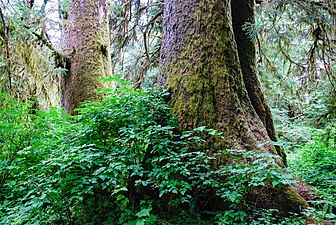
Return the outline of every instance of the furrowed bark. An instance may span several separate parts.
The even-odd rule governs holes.
[[[220,141],[215,141],[212,145],[213,151],[230,148],[237,149],[260,150],[260,145],[262,150],[278,154],[274,146],[268,144],[273,138],[267,119],[272,119],[261,91],[255,72],[255,58],[239,53],[236,41],[248,45],[247,54],[254,54],[254,47],[253,42],[235,38],[235,30],[233,26],[237,26],[240,20],[233,23],[232,18],[231,1],[215,0],[195,0],[191,1],[181,0],[166,0],[164,11],[163,38],[162,42],[159,83],[170,87],[171,97],[169,103],[172,114],[178,119],[180,128],[186,131],[202,125],[223,132],[224,139]],[[289,185],[283,189],[268,189],[265,193],[257,190],[250,195],[257,206],[268,208],[276,207],[283,212],[293,211],[299,212],[302,207],[308,206],[307,202]],[[224,156],[216,163],[223,164],[229,164],[231,160]],[[284,162],[280,160],[278,166],[284,166]],[[242,60],[246,57],[247,62],[240,62],[240,56]],[[268,197],[275,196],[274,201]],[[241,3],[248,4],[247,0]],[[242,21],[246,20],[243,16]]]
[[[260,82],[259,82],[256,70],[256,58],[255,45],[253,37],[249,37],[246,28],[244,31],[243,27],[247,25],[253,25],[255,21],[254,18],[254,0],[232,0],[231,3],[232,10],[233,28],[236,44],[237,42],[237,47],[240,65],[242,72],[244,83],[253,107],[263,124],[267,131],[269,138],[273,141],[277,141],[276,133],[270,109],[262,92]],[[282,148],[276,146],[277,154],[282,157],[285,165],[287,165],[286,156]]]

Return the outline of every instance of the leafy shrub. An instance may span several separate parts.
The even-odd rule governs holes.
[[[13,138],[1,143],[6,149],[2,156],[2,165],[8,165],[7,151],[17,152],[15,165],[1,167],[1,172],[10,170],[14,171],[4,182],[1,193],[0,224],[180,224],[250,224],[259,218],[251,215],[251,209],[244,199],[245,195],[255,187],[270,185],[278,188],[293,183],[292,177],[280,169],[275,163],[276,157],[266,153],[258,153],[240,150],[226,150],[217,154],[232,154],[236,163],[231,165],[216,165],[216,154],[212,154],[204,138],[209,135],[219,139],[221,134],[205,127],[200,127],[190,131],[181,133],[174,118],[169,114],[169,109],[162,99],[168,94],[161,90],[134,90],[127,88],[121,88],[105,92],[106,98],[100,102],[87,102],[79,110],[79,116],[72,118],[63,113],[52,110],[48,112],[39,112],[35,115],[29,113],[29,107],[19,102],[10,106],[6,103],[2,105],[4,117],[0,119],[12,122],[11,126],[2,126],[2,141],[7,136]],[[263,217],[267,214],[254,214]]]
[[[316,129],[311,133],[312,139],[296,151],[295,157],[292,157],[290,161],[291,166],[297,171],[299,176],[313,187],[320,195],[321,200],[318,200],[311,203],[321,210],[319,211],[315,210],[315,214],[321,214],[320,217],[331,217],[328,219],[336,219],[336,216],[332,214],[336,208],[336,163],[336,143],[335,134],[336,128],[335,125],[324,129]]]
[[[1,103],[0,104],[0,174],[0,215],[7,215],[0,220],[2,224],[21,224],[21,220],[25,217],[29,218],[26,212],[31,208],[40,204],[39,199],[33,199],[34,201],[28,201],[27,197],[36,191],[41,192],[45,191],[38,187],[39,181],[34,178],[34,175],[42,172],[38,165],[51,154],[52,147],[58,146],[67,132],[66,126],[69,116],[52,109],[48,112],[37,112],[37,114],[32,113],[31,103],[23,103],[12,99],[5,94],[1,93],[0,96]]]

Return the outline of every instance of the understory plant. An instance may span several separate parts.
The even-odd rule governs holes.
[[[251,202],[246,201],[246,196],[251,190],[265,186],[279,188],[296,183],[291,175],[276,165],[276,157],[268,153],[261,153],[244,150],[224,150],[215,154],[205,140],[206,137],[221,138],[221,133],[205,127],[199,127],[191,131],[180,132],[176,120],[169,114],[169,108],[164,101],[168,94],[165,90],[157,89],[132,90],[124,82],[119,89],[102,91],[106,98],[99,102],[86,102],[78,111],[78,116],[72,117],[56,110],[31,112],[28,105],[16,102],[3,96],[0,119],[8,125],[1,125],[1,166],[2,186],[0,192],[0,224],[190,224],[296,224],[305,220],[297,215],[285,218],[275,210],[255,208]],[[215,161],[217,154],[231,154],[235,163],[228,165],[216,165]]]
[[[316,209],[314,211],[315,215],[327,219],[336,220],[336,163],[335,165],[336,159],[336,129],[335,125],[330,125],[323,129],[315,129],[311,131],[311,140],[296,150],[295,154],[290,159],[290,165],[298,174],[303,180],[305,180],[316,193],[316,199],[311,200],[311,204],[315,206]]]

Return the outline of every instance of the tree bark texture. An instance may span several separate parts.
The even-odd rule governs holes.
[[[159,83],[170,87],[171,95],[169,102],[173,115],[178,119],[180,128],[186,131],[202,125],[223,132],[224,140],[214,143],[214,150],[230,148],[235,149],[245,149],[256,150],[261,146],[266,151],[277,154],[276,148],[267,143],[272,139],[268,133],[266,119],[267,110],[258,105],[254,106],[253,104],[265,104],[254,69],[255,63],[253,57],[246,55],[254,53],[252,41],[240,40],[243,44],[249,45],[246,54],[241,54],[242,60],[245,56],[248,61],[241,64],[234,32],[233,24],[237,25],[237,18],[235,18],[236,23],[232,22],[231,0],[165,0],[162,44]],[[290,210],[294,209],[298,211],[301,206],[308,206],[293,188],[289,187],[276,193],[287,200],[277,204],[270,204],[266,202],[261,202],[257,204],[267,204],[271,207],[275,206],[281,210]],[[249,0],[241,1],[247,8]],[[253,97],[261,98],[256,101],[250,101]],[[228,163],[223,155],[223,163]],[[283,166],[283,161],[278,163]],[[291,205],[290,209],[285,205]]]
[[[256,69],[256,58],[255,45],[253,37],[249,37],[246,30],[243,28],[246,23],[253,25],[255,21],[254,18],[254,8],[255,0],[231,0],[232,14],[232,18],[234,35],[237,46],[238,53],[240,65],[242,72],[244,83],[251,102],[253,107],[263,124],[266,129],[267,133],[269,137],[272,141],[276,141],[277,139],[276,133],[270,109],[262,92],[260,87],[261,87],[257,74]],[[282,157],[285,165],[287,164],[286,160],[286,156],[282,148],[276,146],[277,154]]]
[[[203,125],[223,131],[225,139],[220,147],[241,148],[255,149],[260,144],[267,143],[270,139],[264,126],[254,109],[245,86],[237,52],[232,25],[230,1],[210,0],[212,1],[198,0],[189,1],[174,0],[165,2],[162,51],[161,58],[161,83],[171,87],[172,99],[170,103],[173,114],[178,118],[181,129],[191,129]],[[276,153],[273,148],[266,144],[267,148],[274,153]]]
[[[74,109],[78,107],[80,102],[87,100],[94,101],[100,98],[95,89],[101,88],[102,84],[98,80],[99,77],[108,76],[112,75],[110,53],[109,31],[106,0],[73,0],[70,6],[67,19],[62,38],[63,51],[66,58],[66,65],[67,73],[62,80],[62,104],[70,114],[74,114]]]

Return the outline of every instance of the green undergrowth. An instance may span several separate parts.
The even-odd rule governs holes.
[[[311,200],[310,204],[315,206],[317,210],[316,214],[332,220],[336,220],[335,211],[336,213],[336,128],[335,124],[323,129],[315,129],[310,132],[311,139],[303,145],[296,149],[295,154],[291,154],[289,161],[291,167],[295,169],[297,175],[307,182],[316,194],[316,198]]]
[[[169,94],[163,90],[155,89],[131,90],[127,84],[115,90],[103,91],[106,97],[100,102],[87,102],[78,110],[80,115],[72,117],[54,108],[47,111],[32,111],[29,103],[18,102],[3,94],[1,95],[0,112],[0,224],[128,224],[132,225],[153,224],[303,224],[305,219],[296,215],[281,216],[276,210],[255,208],[253,204],[248,204],[244,198],[253,188],[268,185],[279,188],[296,183],[291,175],[275,165],[276,157],[267,153],[259,153],[242,150],[225,150],[212,155],[205,139],[208,135],[221,139],[221,133],[203,126],[187,132],[181,132],[163,99]],[[216,154],[232,154],[236,163],[229,166],[215,165]]]
[[[291,118],[286,110],[274,109],[273,113],[280,137],[282,141],[277,142],[288,151],[287,158],[289,166],[294,171],[296,176],[300,177],[305,183],[309,185],[310,192],[308,198],[309,204],[315,208],[311,210],[315,217],[325,218],[327,220],[336,221],[336,160],[336,128],[334,112],[329,110],[333,105],[325,100],[326,96],[321,96],[318,103],[312,105],[298,118]]]

